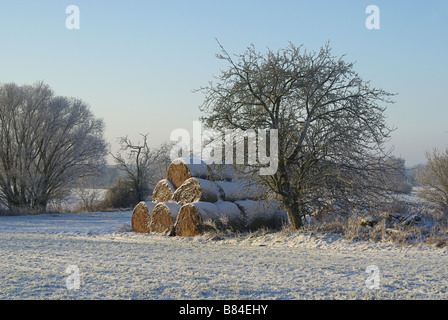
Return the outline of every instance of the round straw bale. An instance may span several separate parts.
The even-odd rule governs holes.
[[[216,203],[218,211],[218,220],[213,222],[218,225],[216,226],[226,229],[238,230],[243,231],[245,228],[245,217],[241,210],[235,203],[228,201],[220,201]]]
[[[202,203],[189,203],[182,206],[177,217],[175,225],[175,234],[179,236],[183,236],[192,237],[202,234],[204,230],[203,217],[205,211],[207,206],[210,206],[209,211],[214,212],[216,207],[211,203],[204,202]]]
[[[215,181],[232,181],[234,178],[234,172],[232,168],[229,164],[222,164],[218,162],[211,162],[213,163],[208,163],[207,167],[208,173],[209,178]]]
[[[173,185],[170,181],[166,179],[161,179],[156,185],[153,191],[152,197],[152,201],[155,202],[168,202],[172,200],[173,200],[173,196],[175,191],[175,189]]]
[[[143,233],[150,233],[150,226],[152,211],[157,203],[153,202],[145,202],[140,202],[134,207],[131,219],[131,226],[133,231]]]
[[[221,199],[222,191],[215,182],[199,178],[192,177],[186,180],[174,193],[174,200],[180,204],[184,204],[201,201],[206,202],[216,202]]]
[[[151,221],[150,226],[152,232],[173,234],[174,228],[174,223],[176,220],[179,211],[182,206],[174,202],[159,202],[154,208],[152,213],[152,217]]]
[[[188,178],[195,177],[207,179],[208,177],[208,173],[207,164],[201,160],[196,159],[192,158],[179,158],[172,161],[167,171],[167,178],[173,185],[176,189],[180,187]]]
[[[249,230],[254,230],[265,227],[263,228],[279,229],[287,223],[288,219],[286,211],[282,209],[280,205],[276,202],[269,201],[265,200],[253,201],[255,200],[240,200],[234,202],[239,208],[245,217],[245,228]]]
[[[202,234],[206,229],[204,222],[209,220],[216,225],[223,225],[227,227],[240,228],[243,224],[243,219],[244,217],[236,204],[222,201],[217,203],[204,202],[187,203],[180,208],[175,225],[175,234],[181,236],[188,236],[190,237]]]
[[[235,181],[217,181],[216,183],[218,187],[221,191],[221,199],[226,201],[230,201],[234,202],[235,201],[249,199],[253,200],[257,200],[261,198],[263,194],[262,188],[258,185],[248,180],[239,180]]]

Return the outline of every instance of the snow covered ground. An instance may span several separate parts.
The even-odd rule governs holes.
[[[140,234],[130,231],[131,211],[105,213],[58,214],[0,217],[0,299],[258,299],[448,299],[448,249],[425,245],[404,248],[393,244],[361,242],[349,242],[338,236],[307,233],[288,233],[284,232],[265,234],[255,233],[221,238],[206,236],[191,238],[175,237],[153,234]],[[79,278],[79,290],[73,288],[75,276]],[[367,269],[377,270],[367,274]],[[67,268],[76,265],[76,269]]]

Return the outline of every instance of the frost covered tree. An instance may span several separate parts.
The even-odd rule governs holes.
[[[438,209],[448,214],[448,150],[447,148],[444,153],[437,150],[434,150],[426,153],[427,161],[426,167],[417,174],[416,178],[417,182],[421,185],[421,189],[419,191],[419,196],[431,203],[436,205]]]
[[[221,53],[216,56],[228,65],[210,84],[199,89],[206,96],[200,108],[205,115],[202,120],[206,127],[223,132],[227,129],[278,129],[278,168],[276,174],[256,177],[262,184],[274,193],[286,209],[292,229],[296,229],[302,226],[304,216],[332,202],[365,202],[372,198],[381,196],[384,184],[377,182],[385,176],[380,174],[384,171],[389,153],[384,146],[392,130],[386,125],[384,112],[386,108],[383,104],[392,103],[391,94],[381,89],[372,88],[369,82],[363,80],[353,69],[354,64],[333,56],[328,43],[316,52],[310,52],[293,44],[275,52],[269,49],[264,54],[257,52],[254,46],[249,46],[243,54],[232,56],[220,45]]]
[[[8,83],[0,85],[0,200],[11,209],[39,212],[45,211],[48,203],[53,200],[59,200],[66,196],[68,189],[80,178],[95,174],[105,163],[105,158],[107,154],[107,145],[103,138],[103,121],[94,117],[87,104],[78,99],[56,96],[48,85],[39,82],[32,85],[19,86],[13,83]]]

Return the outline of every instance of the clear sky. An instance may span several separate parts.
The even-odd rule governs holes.
[[[396,155],[405,158],[408,166],[425,162],[425,151],[435,148],[444,149],[448,144],[448,0],[420,1],[392,0],[228,0],[224,1],[210,0],[157,1],[121,0],[38,0],[0,0],[0,82],[28,84],[41,80],[50,85],[57,95],[77,97],[90,104],[95,116],[103,118],[106,124],[106,138],[116,151],[116,138],[127,135],[137,141],[140,133],[149,133],[151,145],[156,146],[168,140],[172,129],[185,128],[191,132],[194,120],[198,120],[201,114],[198,108],[203,98],[202,94],[192,92],[214,78],[226,65],[214,56],[220,50],[215,39],[219,40],[228,52],[237,54],[253,43],[260,52],[268,47],[274,50],[285,47],[291,42],[311,50],[317,50],[329,40],[335,55],[346,54],[347,61],[356,61],[355,70],[375,87],[398,94],[387,110],[388,123],[396,128],[390,144],[394,146]],[[366,7],[375,4],[380,10],[380,30],[367,30],[365,23],[367,18]],[[70,4],[79,7],[80,28],[71,30],[66,28],[66,9]]]

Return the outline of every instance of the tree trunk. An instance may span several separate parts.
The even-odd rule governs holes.
[[[296,230],[302,227],[303,225],[299,208],[299,204],[291,186],[290,179],[289,175],[283,162],[279,161],[278,171],[281,185],[279,190],[282,197],[282,202],[288,215],[289,223],[290,221],[290,226],[292,230]]]
[[[288,216],[289,221],[290,223],[291,229],[296,230],[302,227],[303,225],[299,210],[298,205],[295,201],[291,202],[293,203],[292,205],[288,205],[284,202]],[[288,203],[290,203],[289,200]]]

